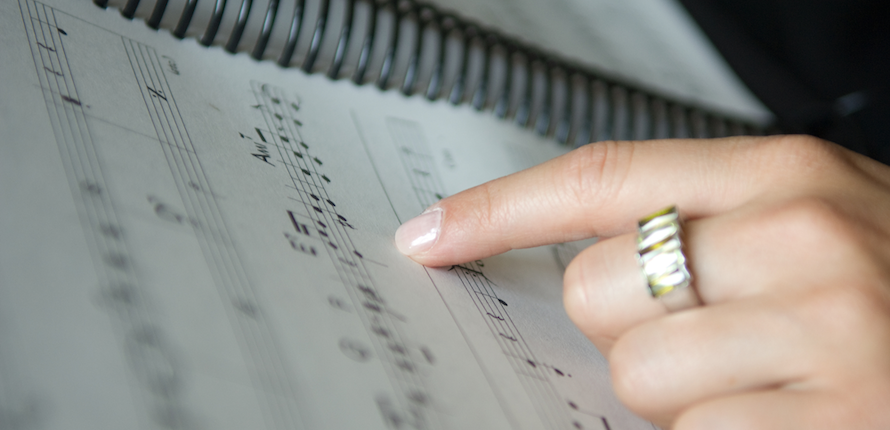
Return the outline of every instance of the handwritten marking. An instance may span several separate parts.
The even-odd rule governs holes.
[[[162,90],[157,90],[149,86],[145,86],[149,91],[150,92],[152,97],[160,98],[161,99],[165,101],[167,101],[167,99]]]

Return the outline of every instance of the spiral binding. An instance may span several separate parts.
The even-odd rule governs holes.
[[[431,100],[444,99],[453,104],[467,104],[572,146],[605,140],[701,137],[701,138],[764,133],[759,127],[662,97],[606,77],[593,70],[533,48],[504,35],[428,5],[409,0],[93,0],[99,7],[118,7],[125,18],[142,17],[150,28],[167,28],[177,38],[194,37],[206,46],[219,45],[230,52],[247,52],[253,59],[276,61],[281,67],[297,67],[309,73],[325,73],[330,79],[350,79],[358,85],[373,84],[382,90],[395,89],[408,96],[419,94]],[[197,26],[194,21],[199,13],[206,22]]]

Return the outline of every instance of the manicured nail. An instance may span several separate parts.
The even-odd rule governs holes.
[[[400,252],[406,255],[415,255],[429,250],[437,241],[440,235],[443,216],[443,212],[441,208],[437,208],[428,211],[408,221],[400,226],[395,235],[395,242],[397,247]]]

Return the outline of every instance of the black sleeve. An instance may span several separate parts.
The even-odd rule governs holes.
[[[890,2],[879,0],[680,0],[741,79],[767,107],[777,115],[779,129],[788,133],[804,133],[830,140],[890,165],[890,24]]]

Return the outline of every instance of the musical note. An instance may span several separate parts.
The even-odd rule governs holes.
[[[413,364],[407,361],[403,360],[397,360],[396,364],[398,368],[404,371],[411,372],[413,373],[415,370],[415,368]]]
[[[350,267],[355,268],[358,266],[353,262],[347,260],[341,257],[338,257],[338,261]]]
[[[388,345],[389,349],[394,352],[401,355],[407,355],[407,350],[404,346],[394,343],[392,343]]]
[[[148,196],[148,201],[152,206],[155,213],[160,219],[179,224],[183,224],[187,221],[186,216],[176,211],[164,203],[158,198],[154,196]]]
[[[120,228],[116,226],[107,224],[101,224],[100,227],[100,233],[104,236],[117,240],[120,239],[122,234]]]
[[[254,303],[243,300],[238,300],[233,302],[233,306],[240,312],[245,315],[253,319],[257,318],[259,312],[257,307]]]
[[[392,337],[390,331],[385,328],[381,327],[377,325],[375,325],[371,327],[371,331],[375,334],[381,337],[388,338]]]
[[[344,338],[340,340],[339,345],[341,351],[344,355],[353,360],[359,362],[366,362],[371,356],[371,351],[360,342],[352,339]]]
[[[102,187],[97,184],[90,182],[85,181],[80,184],[82,190],[91,195],[97,196],[102,194]]]
[[[330,306],[336,309],[344,311],[348,311],[349,309],[344,300],[334,296],[329,296],[328,298],[328,302]]]
[[[262,132],[259,128],[255,127],[255,130],[262,141],[262,142],[267,143],[267,141],[265,138],[263,133]]]
[[[370,300],[378,302],[382,302],[382,300],[375,290],[371,288],[364,285],[359,284],[358,289]]]
[[[382,309],[380,305],[374,303],[368,302],[364,302],[363,305],[366,308],[373,311],[374,312],[378,313],[382,312]]]
[[[516,342],[518,341],[515,337],[511,336],[509,336],[503,333],[499,333],[500,336],[511,341]]]
[[[307,236],[310,236],[309,227],[305,224],[301,223],[297,221],[295,216],[292,211],[288,210],[287,212],[291,221],[298,233],[301,233]]]
[[[289,233],[285,232],[284,235],[293,249],[302,253],[313,256],[317,256],[318,254],[316,249],[314,246],[305,244],[301,242],[298,238],[294,236]]]
[[[129,261],[126,255],[119,253],[112,253],[107,255],[106,255],[104,259],[107,264],[117,269],[122,270],[126,270],[129,265]]]
[[[48,71],[48,72],[53,74],[59,77],[63,77],[64,76],[63,74],[52,69],[48,67],[44,66],[44,70]],[[67,96],[62,96],[64,100],[64,98]]]
[[[425,346],[421,348],[421,350],[422,354],[429,364],[434,364],[435,362],[435,358],[429,348]]]

